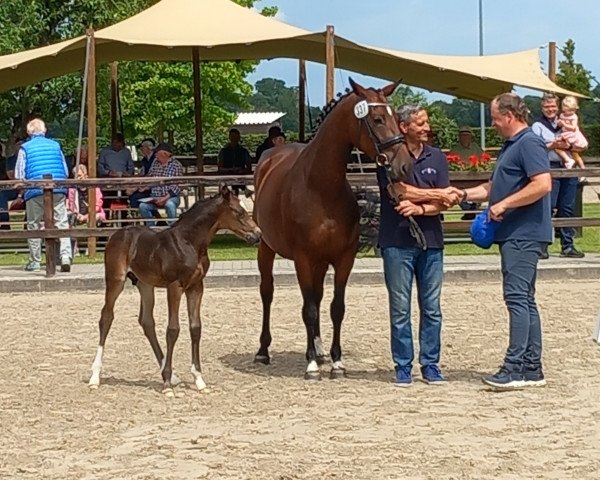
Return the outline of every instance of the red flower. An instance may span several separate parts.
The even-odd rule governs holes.
[[[485,152],[481,154],[480,161],[482,163],[486,163],[490,162],[491,158],[491,156],[486,152]]]
[[[477,167],[479,163],[479,157],[476,155],[470,155],[468,160],[471,167]]]

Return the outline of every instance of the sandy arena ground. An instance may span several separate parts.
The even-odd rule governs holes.
[[[391,383],[386,293],[383,287],[351,286],[342,343],[349,379],[308,383],[303,380],[305,335],[300,315],[300,297],[295,287],[276,290],[273,319],[273,365],[266,367],[252,364],[259,332],[260,304],[257,290],[208,290],[204,296],[202,356],[209,393],[194,392],[189,366],[189,336],[185,317],[175,356],[176,370],[189,384],[177,388],[177,398],[162,396],[160,378],[149,346],[137,323],[137,293],[129,288],[119,300],[116,319],[108,339],[101,388],[90,392],[86,386],[97,340],[97,321],[103,298],[98,292],[8,296],[1,299],[2,327],[0,350],[0,478],[5,479],[309,479],[500,478],[597,479],[600,471],[600,347],[590,340],[599,304],[597,282],[540,283],[538,293],[544,321],[546,374],[550,384],[544,389],[501,393],[486,391],[479,377],[499,366],[507,337],[507,324],[499,284],[448,285],[444,291],[445,322],[442,366],[451,383],[435,387],[418,382],[410,389],[396,389]],[[165,296],[160,292],[155,313],[164,340]],[[322,331],[328,344],[331,328],[327,317]]]

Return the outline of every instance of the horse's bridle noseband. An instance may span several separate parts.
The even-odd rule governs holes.
[[[369,137],[373,143],[376,152],[376,156],[374,160],[377,165],[384,168],[388,182],[388,186],[387,190],[391,201],[396,207],[400,202],[393,192],[393,182],[391,176],[392,165],[387,155],[384,151],[389,148],[400,143],[405,143],[405,138],[401,133],[385,140],[381,141],[374,131],[369,119],[369,115],[367,114],[358,119],[366,125]],[[417,243],[423,250],[427,250],[427,242],[422,230],[416,221],[412,216],[408,216],[407,219],[409,223],[409,231]],[[392,117],[391,107],[388,103],[380,102],[365,102],[368,108],[375,107],[386,107],[388,114]]]

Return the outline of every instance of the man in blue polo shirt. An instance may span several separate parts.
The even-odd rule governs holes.
[[[547,148],[543,140],[528,127],[527,120],[529,111],[520,97],[510,92],[498,96],[491,102],[491,115],[493,125],[505,141],[497,160],[490,182],[464,191],[464,200],[479,201],[489,200],[489,212],[492,219],[500,222],[495,239],[500,249],[504,299],[509,313],[510,333],[509,344],[502,368],[495,374],[482,377],[483,382],[499,389],[510,389],[544,385],[545,381],[542,369],[542,347],[541,320],[535,300],[535,284],[539,257],[543,250],[552,241],[550,195],[552,184]]]
[[[449,187],[449,176],[446,158],[440,150],[426,144],[430,127],[427,113],[423,107],[407,105],[398,109],[399,127],[405,137],[407,147],[414,160],[413,175],[406,180],[401,191],[402,199],[395,208],[387,192],[388,180],[384,168],[379,167],[377,173],[381,199],[381,218],[379,236],[379,244],[382,253],[386,286],[388,290],[391,326],[391,350],[396,373],[395,382],[396,386],[410,386],[412,382],[412,366],[414,355],[411,325],[411,301],[413,277],[416,281],[420,313],[420,351],[419,360],[423,380],[430,384],[443,383],[445,379],[439,368],[442,318],[440,300],[443,275],[443,234],[440,213],[445,208],[440,200],[443,196],[441,189]],[[426,249],[421,248],[410,233],[408,216],[413,216],[423,233],[426,241]],[[458,203],[457,197],[453,203]]]

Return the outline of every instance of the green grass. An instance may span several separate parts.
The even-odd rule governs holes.
[[[257,247],[249,246],[244,242],[231,234],[216,235],[209,249],[209,255],[212,261],[252,260],[256,259]],[[583,236],[576,239],[576,247],[585,252],[600,252],[600,227],[585,227],[583,231]],[[451,243],[446,246],[445,255],[483,255],[498,254],[498,249],[495,245],[488,250],[481,249],[469,243]],[[0,258],[0,266],[13,265],[24,265],[27,261],[27,253],[1,253]],[[600,217],[600,204],[583,204],[583,216],[587,218]],[[100,253],[95,257],[79,256],[75,258],[75,264],[88,264],[101,263],[104,256]],[[462,212],[447,212],[447,218],[452,220],[460,218]],[[550,248],[550,253],[560,253],[560,247],[557,241]],[[366,254],[359,254],[359,258],[373,257],[374,253],[372,251]]]

